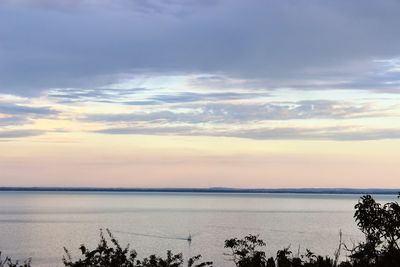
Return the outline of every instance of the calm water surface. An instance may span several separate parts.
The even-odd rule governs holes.
[[[353,217],[353,208],[359,197],[358,195],[260,194],[169,193],[134,193],[40,192],[0,192],[0,251],[17,259],[31,257],[34,266],[63,266],[60,258],[64,255],[63,246],[67,247],[75,256],[81,243],[97,245],[100,228],[109,228],[123,245],[130,243],[138,252],[140,256],[146,256],[152,253],[165,254],[168,249],[178,252],[182,252],[187,256],[201,253],[205,260],[213,260],[216,266],[233,266],[224,255],[227,251],[223,248],[225,238],[240,237],[250,233],[257,234],[267,242],[267,250],[270,254],[290,245],[294,250],[309,248],[317,253],[332,255],[338,244],[338,233],[341,228],[346,243],[351,244],[351,240],[359,240],[361,236],[355,225]],[[394,200],[395,196],[382,196],[375,196],[380,201],[385,202]],[[185,239],[190,233],[193,239],[190,245]],[[118,231],[135,233],[129,235]]]

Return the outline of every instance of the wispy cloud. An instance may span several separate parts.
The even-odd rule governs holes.
[[[30,129],[28,130],[0,130],[0,139],[10,139],[28,137],[37,136],[43,134],[44,134],[44,132],[40,130]]]
[[[204,101],[215,101],[232,100],[236,100],[251,99],[259,97],[265,97],[269,95],[268,93],[259,93],[255,92],[251,93],[226,92],[210,93],[203,93],[185,92],[175,94],[173,93],[160,95],[156,95],[149,98],[150,101],[161,103],[179,103],[183,104],[184,103]]]
[[[54,89],[47,92],[46,96],[60,103],[93,102],[112,103],[131,105],[150,105],[173,104],[181,104],[193,102],[212,101],[235,100],[253,99],[259,97],[265,97],[269,96],[269,92],[241,92],[214,90],[217,92],[201,92],[185,91],[171,92],[163,89],[155,88],[107,89],[102,88],[94,89],[88,89],[68,88],[66,89]]]
[[[46,92],[46,96],[57,101],[58,102],[68,104],[68,103],[87,102],[93,102],[116,103],[123,103],[128,98],[133,98],[141,92],[146,91],[146,88],[126,88],[122,89],[112,88],[95,88],[91,89],[77,88],[59,88],[57,89],[53,89]]]
[[[32,120],[40,118],[51,118],[57,115],[59,112],[49,107],[40,107],[24,105],[14,103],[0,102],[0,126],[11,126],[29,124]]]
[[[267,127],[231,129],[221,128],[208,129],[203,127],[195,126],[154,126],[156,127],[138,125],[134,127],[130,127],[108,128],[96,131],[97,133],[119,135],[166,135],[199,136],[233,137],[260,140],[326,140],[349,141],[381,140],[386,139],[400,139],[400,132],[397,128],[379,129],[371,129],[347,127],[317,127],[313,128],[297,127]]]
[[[53,115],[58,113],[57,111],[49,107],[36,107],[30,106],[11,103],[1,103],[0,101],[0,113],[12,115],[36,115],[40,116],[45,115]]]
[[[85,120],[95,122],[134,122],[138,121],[147,122],[160,121],[172,123],[182,122],[187,123],[245,123],[257,121],[279,120],[322,119],[340,119],[363,118],[382,116],[390,114],[390,110],[379,109],[367,104],[360,104],[344,102],[324,100],[311,100],[307,101],[287,102],[257,103],[213,103],[186,105],[179,106],[185,110],[179,111],[164,109],[161,105],[160,110],[144,112],[112,114],[97,114],[87,115]]]

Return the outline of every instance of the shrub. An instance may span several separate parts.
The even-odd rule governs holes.
[[[267,262],[266,256],[264,251],[260,250],[262,247],[266,246],[265,242],[254,235],[249,235],[241,239],[233,238],[225,241],[225,248],[229,248],[232,252],[230,255],[234,263],[239,267],[266,266]]]
[[[96,248],[90,251],[85,245],[81,245],[80,250],[83,258],[76,261],[73,261],[69,252],[65,247],[66,256],[63,257],[63,262],[65,266],[74,267],[180,267],[184,264],[182,254],[174,254],[168,250],[166,258],[159,257],[155,255],[151,255],[141,260],[137,259],[137,251],[129,249],[129,245],[124,248],[122,248],[117,240],[113,236],[111,232],[107,229],[108,236],[111,241],[111,245],[107,242],[107,238],[104,236],[103,231],[100,231],[100,241]],[[197,263],[202,256],[198,255],[188,260],[188,267],[199,267],[212,266],[212,262],[205,262]]]
[[[31,259],[26,260],[23,264],[19,264],[19,262],[17,261],[11,261],[13,260],[9,257],[4,257],[6,258],[2,259],[2,254],[0,250],[0,267],[31,267]]]

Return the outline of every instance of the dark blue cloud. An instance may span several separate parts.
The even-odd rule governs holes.
[[[63,103],[90,102],[117,103],[124,103],[127,99],[131,99],[135,97],[138,93],[148,90],[145,88],[128,88],[122,89],[108,88],[94,89],[72,88],[62,88],[50,90],[45,95],[59,103]]]
[[[149,97],[149,100],[160,103],[179,103],[183,104],[192,102],[207,101],[213,101],[245,99],[249,99],[256,98],[261,96],[264,97],[269,95],[266,93],[241,93],[231,92],[209,93],[202,93],[184,92],[182,93],[173,93],[161,95],[157,95]]]
[[[58,115],[60,113],[52,108],[46,107],[37,107],[22,105],[11,103],[0,103],[0,119],[0,126],[12,126],[28,124],[34,119],[39,118],[51,118]]]
[[[49,107],[35,107],[10,103],[0,103],[0,113],[11,115],[36,115],[40,116],[53,115],[59,113],[53,109]]]
[[[376,59],[398,57],[400,53],[399,16],[400,2],[395,0],[382,1],[366,0],[362,2],[342,0],[334,1],[301,0],[261,1],[254,0],[244,1],[188,1],[184,0],[164,1],[134,1],[120,0],[74,1],[25,0],[21,1],[3,1],[0,5],[0,91],[19,95],[35,94],[46,89],[65,87],[88,88],[113,82],[126,74],[212,73],[250,80],[262,78],[265,88],[290,84],[301,86],[305,80],[330,80],[341,81],[345,78],[363,73],[368,76],[371,71],[370,61]],[[370,88],[369,83],[363,87]]]

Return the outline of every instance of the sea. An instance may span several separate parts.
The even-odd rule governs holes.
[[[123,247],[129,244],[130,249],[136,249],[139,259],[154,254],[165,257],[168,249],[175,253],[183,253],[184,259],[200,254],[203,260],[214,262],[214,266],[224,267],[233,266],[229,249],[223,247],[225,240],[232,238],[241,238],[250,234],[257,235],[267,243],[264,249],[269,256],[274,256],[278,250],[289,247],[294,255],[301,255],[308,249],[317,254],[333,256],[339,244],[339,233],[342,232],[342,240],[349,248],[364,238],[354,220],[354,207],[361,195],[353,194],[301,194],[279,193],[231,193],[147,192],[38,192],[8,191],[0,193],[0,250],[3,254],[22,261],[31,257],[32,266],[56,267],[63,266],[62,260],[66,247],[74,259],[79,259],[80,255],[79,246],[84,243],[88,248],[94,248],[98,243],[101,230],[107,236],[107,228]],[[376,195],[375,198],[382,203],[396,200],[396,195]],[[340,257],[345,257],[348,252],[343,250]]]

